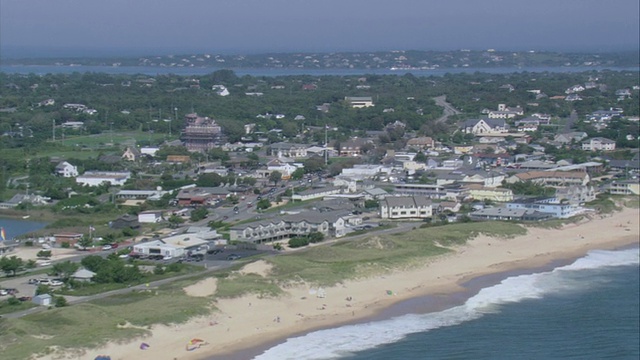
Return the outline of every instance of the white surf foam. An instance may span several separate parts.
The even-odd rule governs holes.
[[[462,305],[439,312],[427,314],[409,314],[386,320],[316,331],[299,337],[287,339],[285,343],[276,346],[257,356],[254,360],[284,360],[305,359],[312,360],[335,359],[353,352],[369,349],[382,344],[393,343],[412,333],[423,332],[443,327],[455,325],[482,317],[486,313],[499,311],[501,304],[518,302],[528,299],[536,299],[548,294],[574,290],[580,287],[590,285],[583,282],[575,281],[570,275],[579,271],[617,266],[634,265],[639,264],[640,254],[639,248],[626,250],[606,251],[596,250],[566,266],[556,268],[548,272],[510,277],[498,284],[481,290]]]

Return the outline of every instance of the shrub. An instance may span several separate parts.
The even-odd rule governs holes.
[[[67,306],[67,301],[65,297],[61,296],[56,296],[54,299],[54,303],[55,307],[63,307]]]
[[[288,243],[289,247],[294,248],[296,248],[306,246],[309,244],[309,239],[305,238],[297,237],[290,239]]]

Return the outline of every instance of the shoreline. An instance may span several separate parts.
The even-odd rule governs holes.
[[[289,338],[324,329],[385,319],[414,311],[432,312],[453,306],[451,301],[464,303],[473,293],[473,289],[481,288],[513,275],[537,272],[561,266],[585,255],[591,250],[605,250],[639,246],[639,208],[625,208],[617,213],[595,217],[577,224],[569,224],[560,229],[528,227],[527,234],[507,239],[489,237],[482,235],[468,241],[466,245],[454,247],[452,253],[425,260],[424,266],[342,283],[323,290],[323,297],[316,297],[317,289],[308,286],[298,286],[284,289],[287,295],[277,298],[261,298],[256,295],[248,295],[232,299],[219,299],[213,303],[218,310],[209,316],[192,319],[182,325],[156,325],[151,329],[152,335],[126,344],[109,343],[97,349],[88,349],[80,359],[94,359],[96,355],[107,354],[112,360],[136,358],[141,355],[138,346],[141,340],[151,345],[144,353],[145,357],[173,359],[245,359],[252,358]],[[200,338],[210,343],[195,351],[185,351],[184,344],[191,338]],[[198,296],[211,296],[215,291],[215,283],[204,283],[192,285],[204,292]],[[252,264],[255,273],[268,275],[268,266],[262,272],[258,267],[267,265],[264,260]],[[46,355],[40,359],[63,359],[62,353]]]
[[[584,252],[567,257],[551,259],[549,263],[533,267],[513,268],[497,272],[490,272],[473,277],[462,279],[456,285],[460,288],[441,292],[428,292],[395,302],[386,307],[381,307],[371,314],[367,316],[349,321],[337,322],[331,325],[321,326],[296,333],[293,333],[281,338],[263,343],[247,348],[238,348],[234,353],[230,353],[200,357],[195,359],[218,360],[241,360],[252,359],[271,348],[284,343],[291,338],[302,336],[313,332],[346,326],[362,324],[386,320],[403,315],[414,314],[425,314],[438,312],[462,305],[481,290],[498,284],[505,279],[516,276],[547,272],[562,266],[568,265],[585,256],[591,251],[598,250],[621,250],[640,247],[637,242],[614,241],[611,248],[606,245],[588,249]]]

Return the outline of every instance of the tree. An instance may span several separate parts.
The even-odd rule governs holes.
[[[88,236],[82,236],[78,241],[77,243],[78,249],[82,250],[86,250],[92,246],[93,244],[93,239]]]
[[[208,216],[208,211],[205,207],[201,207],[196,209],[191,212],[190,220],[194,222],[204,219]]]
[[[60,262],[53,265],[52,269],[53,273],[60,277],[64,280],[68,280],[79,268],[80,265],[77,263],[69,261],[63,261],[65,262]]]
[[[95,255],[91,255],[84,257],[81,261],[81,265],[88,270],[89,270],[96,273],[106,264],[107,260],[103,259],[101,256]]]
[[[305,173],[305,172],[304,168],[297,168],[291,175],[291,179],[294,180],[301,180],[303,177]]]
[[[414,158],[414,161],[419,162],[425,162],[427,161],[427,157],[423,152],[419,151]]]
[[[325,164],[324,159],[320,158],[322,157],[315,156],[305,160],[303,163],[305,173],[315,173],[324,169],[325,168]]]
[[[55,295],[54,300],[55,307],[64,307],[68,305],[67,302],[66,298],[63,296],[56,296]]]
[[[365,200],[364,206],[368,209],[373,209],[378,208],[379,204],[377,200]]]
[[[177,215],[174,214],[170,216],[168,220],[169,223],[171,228],[176,228],[181,224],[185,222],[185,220],[181,217]]]
[[[9,276],[15,276],[16,273],[24,268],[24,263],[22,259],[15,256],[9,257],[4,257],[0,259],[0,269],[5,272]]]
[[[269,181],[274,183],[274,185],[278,185],[277,184],[282,178],[282,173],[278,171],[273,171],[269,176]]]
[[[316,243],[321,242],[324,240],[324,236],[322,233],[318,232],[311,232],[308,236],[309,242],[312,243]]]
[[[48,294],[51,292],[51,288],[47,285],[39,284],[41,285],[38,285],[35,291],[35,295]]]
[[[263,198],[257,202],[256,207],[261,210],[268,209],[270,206],[271,208],[271,203],[269,199]]]

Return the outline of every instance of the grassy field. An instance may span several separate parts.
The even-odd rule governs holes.
[[[211,312],[210,299],[187,296],[181,288],[176,286],[168,286],[160,288],[109,297],[92,302],[64,308],[54,308],[47,311],[18,319],[0,319],[0,349],[2,359],[9,360],[27,359],[34,353],[46,354],[50,346],[73,349],[80,344],[84,347],[95,347],[110,341],[127,341],[146,334],[150,325],[160,323],[164,324],[181,323],[195,316],[205,315]]]
[[[308,282],[324,286],[330,286],[347,279],[370,276],[376,273],[385,272],[396,268],[420,265],[430,257],[450,252],[445,246],[461,244],[481,233],[494,236],[510,237],[526,233],[526,229],[516,224],[500,222],[493,222],[490,227],[483,223],[452,224],[447,226],[418,229],[406,233],[382,237],[372,236],[361,240],[340,242],[332,246],[320,246],[298,253],[271,258],[268,260],[274,264],[273,277],[281,282],[295,281],[301,279]]]

